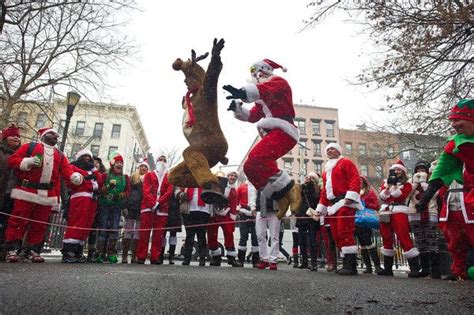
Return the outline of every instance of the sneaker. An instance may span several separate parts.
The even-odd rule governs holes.
[[[265,261],[261,261],[257,266],[258,269],[265,269],[271,265],[269,263]]]
[[[275,263],[270,263],[269,269],[272,270],[277,270],[277,264]]]
[[[77,258],[75,257],[75,253],[71,252],[65,252],[62,257],[61,263],[75,263],[79,262]]]
[[[31,251],[29,258],[33,263],[44,263],[44,258],[40,255],[41,254],[34,251]]]
[[[118,262],[118,258],[117,255],[109,255],[108,258],[109,263],[114,264]]]
[[[11,263],[15,263],[19,261],[19,259],[18,254],[16,250],[12,250],[14,251],[8,251],[6,258],[6,262]]]
[[[98,263],[102,264],[104,261],[104,257],[103,255],[99,255],[96,259],[95,262]]]

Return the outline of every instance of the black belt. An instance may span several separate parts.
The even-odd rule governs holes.
[[[461,188],[451,188],[453,189],[448,189],[448,192],[467,192],[467,189]]]
[[[28,180],[24,179],[19,182],[19,186],[27,188],[37,189],[44,190],[49,190],[53,189],[54,185],[53,183],[41,183],[31,182]]]
[[[91,174],[84,176],[84,180],[96,180],[96,175],[94,174]]]
[[[333,205],[339,201],[343,199],[345,199],[345,195],[341,195],[336,197],[333,199],[328,201],[332,204],[330,205]]]

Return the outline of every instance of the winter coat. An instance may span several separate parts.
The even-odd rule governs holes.
[[[313,184],[302,184],[301,187],[302,188],[301,192],[302,196],[301,200],[302,200],[301,206],[297,214],[297,217],[308,217],[306,213],[309,207],[316,209],[317,205],[319,201],[320,193],[315,188]],[[317,224],[321,224],[311,219],[299,219],[296,223],[296,227],[305,227],[311,223]]]
[[[166,230],[172,232],[174,231],[177,232],[181,232],[182,219],[179,210],[180,203],[178,197],[177,191],[180,191],[179,188],[174,188],[174,192],[171,197],[169,204],[168,217],[167,227],[175,227],[177,228]]]
[[[10,194],[11,190],[14,186],[15,178],[13,171],[13,169],[9,168],[8,163],[8,159],[15,151],[7,145],[5,141],[0,142],[0,209],[4,208],[3,207],[3,203],[5,195]]]
[[[126,199],[125,206],[128,210],[128,213],[126,217],[128,219],[140,220],[140,214],[141,206],[143,195],[143,184],[140,180],[138,183],[132,184],[131,185],[131,189],[129,197]]]

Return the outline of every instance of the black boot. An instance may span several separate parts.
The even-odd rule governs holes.
[[[62,255],[62,259],[61,262],[64,263],[78,263],[79,261],[77,257],[76,258],[77,245],[79,245],[80,244],[67,243],[63,243],[63,247],[61,251]]]
[[[318,267],[317,255],[316,254],[312,254],[311,257],[311,263],[309,269],[312,271],[317,271]]]
[[[425,252],[419,254],[419,262],[421,267],[421,271],[419,273],[420,277],[426,277],[430,275],[430,254],[431,253]]]
[[[371,260],[369,250],[367,249],[362,249],[361,252],[362,259],[366,267],[366,269],[362,272],[365,274],[372,274],[373,271],[372,268]]]
[[[87,262],[96,262],[97,256],[96,249],[93,245],[89,244],[90,248],[89,246],[87,257]]]
[[[245,261],[246,255],[246,250],[238,250],[238,260],[242,265],[243,266]]]
[[[299,269],[307,269],[308,267],[308,257],[307,253],[302,253],[301,265],[298,266]]]
[[[419,257],[418,256],[407,259],[408,263],[409,263],[410,271],[408,274],[408,277],[411,278],[418,278],[422,275],[420,275],[420,270]]]
[[[293,257],[293,268],[298,268],[299,266],[299,256],[298,254],[294,254]]]
[[[78,245],[76,249],[76,258],[78,259],[78,263],[85,263],[87,260],[86,256],[84,256],[84,246],[79,244]]]
[[[169,255],[168,260],[170,265],[174,265],[175,264],[173,260],[174,260],[175,253],[176,247],[176,245],[170,245],[169,248]]]
[[[379,272],[377,272],[377,275],[384,276],[391,276],[395,275],[393,273],[392,267],[393,268],[394,257],[392,256],[385,256],[384,254],[383,258],[384,262],[384,269]]]
[[[124,239],[123,238],[122,245],[122,258],[121,263],[126,264],[128,263],[128,254],[130,247],[131,243],[131,239],[126,239],[128,238]]]
[[[357,268],[356,264],[357,264],[356,258],[356,254],[345,254],[344,258],[343,259],[343,268],[339,270],[338,274],[343,276],[350,275],[357,275]]]
[[[184,261],[183,259],[182,265],[190,265],[191,260],[192,256],[192,248],[193,247],[189,248],[185,246],[184,251]]]
[[[434,279],[441,279],[440,260],[440,254],[438,253],[430,253],[430,257],[431,273],[431,278]]]
[[[253,268],[257,268],[258,265],[260,261],[259,256],[259,252],[253,252],[252,255],[252,266]]]
[[[233,267],[243,267],[243,264],[237,260],[236,260],[234,256],[227,256],[228,262],[228,264],[232,266]]]
[[[380,259],[377,252],[377,247],[376,249],[375,247],[368,250],[371,258],[373,262],[375,269],[375,273],[381,272],[383,270],[381,267],[380,263]]]
[[[211,256],[211,261],[209,265],[212,266],[218,266],[220,267],[221,265],[222,257],[221,255]]]
[[[162,265],[164,260],[165,250],[165,246],[163,246],[161,250],[161,253],[159,258],[156,262],[157,265]]]

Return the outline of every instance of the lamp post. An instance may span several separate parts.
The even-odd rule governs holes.
[[[80,99],[80,95],[75,92],[71,91],[67,93],[67,96],[66,100],[67,104],[66,119],[60,146],[59,150],[63,152],[64,152],[67,135],[71,118],[73,115],[74,110]]]

